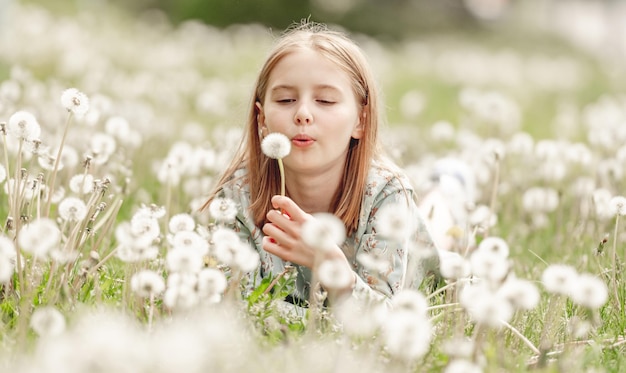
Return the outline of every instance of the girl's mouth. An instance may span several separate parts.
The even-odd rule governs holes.
[[[312,145],[315,141],[312,137],[302,134],[301,134],[294,136],[291,140],[293,145],[297,147],[306,147]]]

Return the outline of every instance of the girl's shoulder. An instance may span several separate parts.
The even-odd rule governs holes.
[[[366,184],[366,194],[368,189],[371,194],[376,195],[384,191],[389,193],[400,190],[407,191],[413,191],[410,180],[402,169],[390,160],[386,158],[381,158],[373,161],[371,165]]]
[[[246,199],[249,195],[249,182],[247,169],[244,166],[235,170],[229,178],[221,185],[219,194],[221,194],[225,197],[238,201],[242,199]]]

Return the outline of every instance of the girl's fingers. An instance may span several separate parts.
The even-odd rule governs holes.
[[[278,195],[274,195],[271,200],[273,207],[281,211],[291,219],[291,220],[303,223],[307,218],[308,214],[303,211],[293,200],[288,197]]]

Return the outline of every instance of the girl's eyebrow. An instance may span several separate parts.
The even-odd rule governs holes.
[[[271,88],[272,93],[273,92],[281,90],[294,90],[297,88],[296,87],[292,85],[280,84]],[[333,85],[329,84],[320,84],[314,86],[314,89],[319,90],[323,90],[327,89],[337,91],[341,91],[339,88]]]

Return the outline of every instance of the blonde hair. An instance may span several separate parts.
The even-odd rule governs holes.
[[[348,152],[343,179],[333,199],[332,212],[342,220],[349,234],[355,231],[358,225],[367,176],[373,159],[381,155],[378,143],[378,130],[380,119],[378,96],[371,68],[360,48],[350,39],[342,33],[328,29],[325,25],[305,21],[286,30],[271,51],[260,71],[255,86],[253,98],[250,105],[244,137],[233,160],[218,181],[214,190],[203,208],[219,193],[223,185],[231,179],[237,169],[246,166],[250,192],[250,212],[257,226],[263,225],[267,211],[272,210],[271,197],[279,193],[280,179],[277,162],[264,155],[261,150],[256,102],[264,103],[269,77],[274,68],[281,59],[295,50],[303,48],[310,48],[327,58],[347,73],[351,81],[354,94],[362,106],[363,135],[360,139],[351,139]]]

